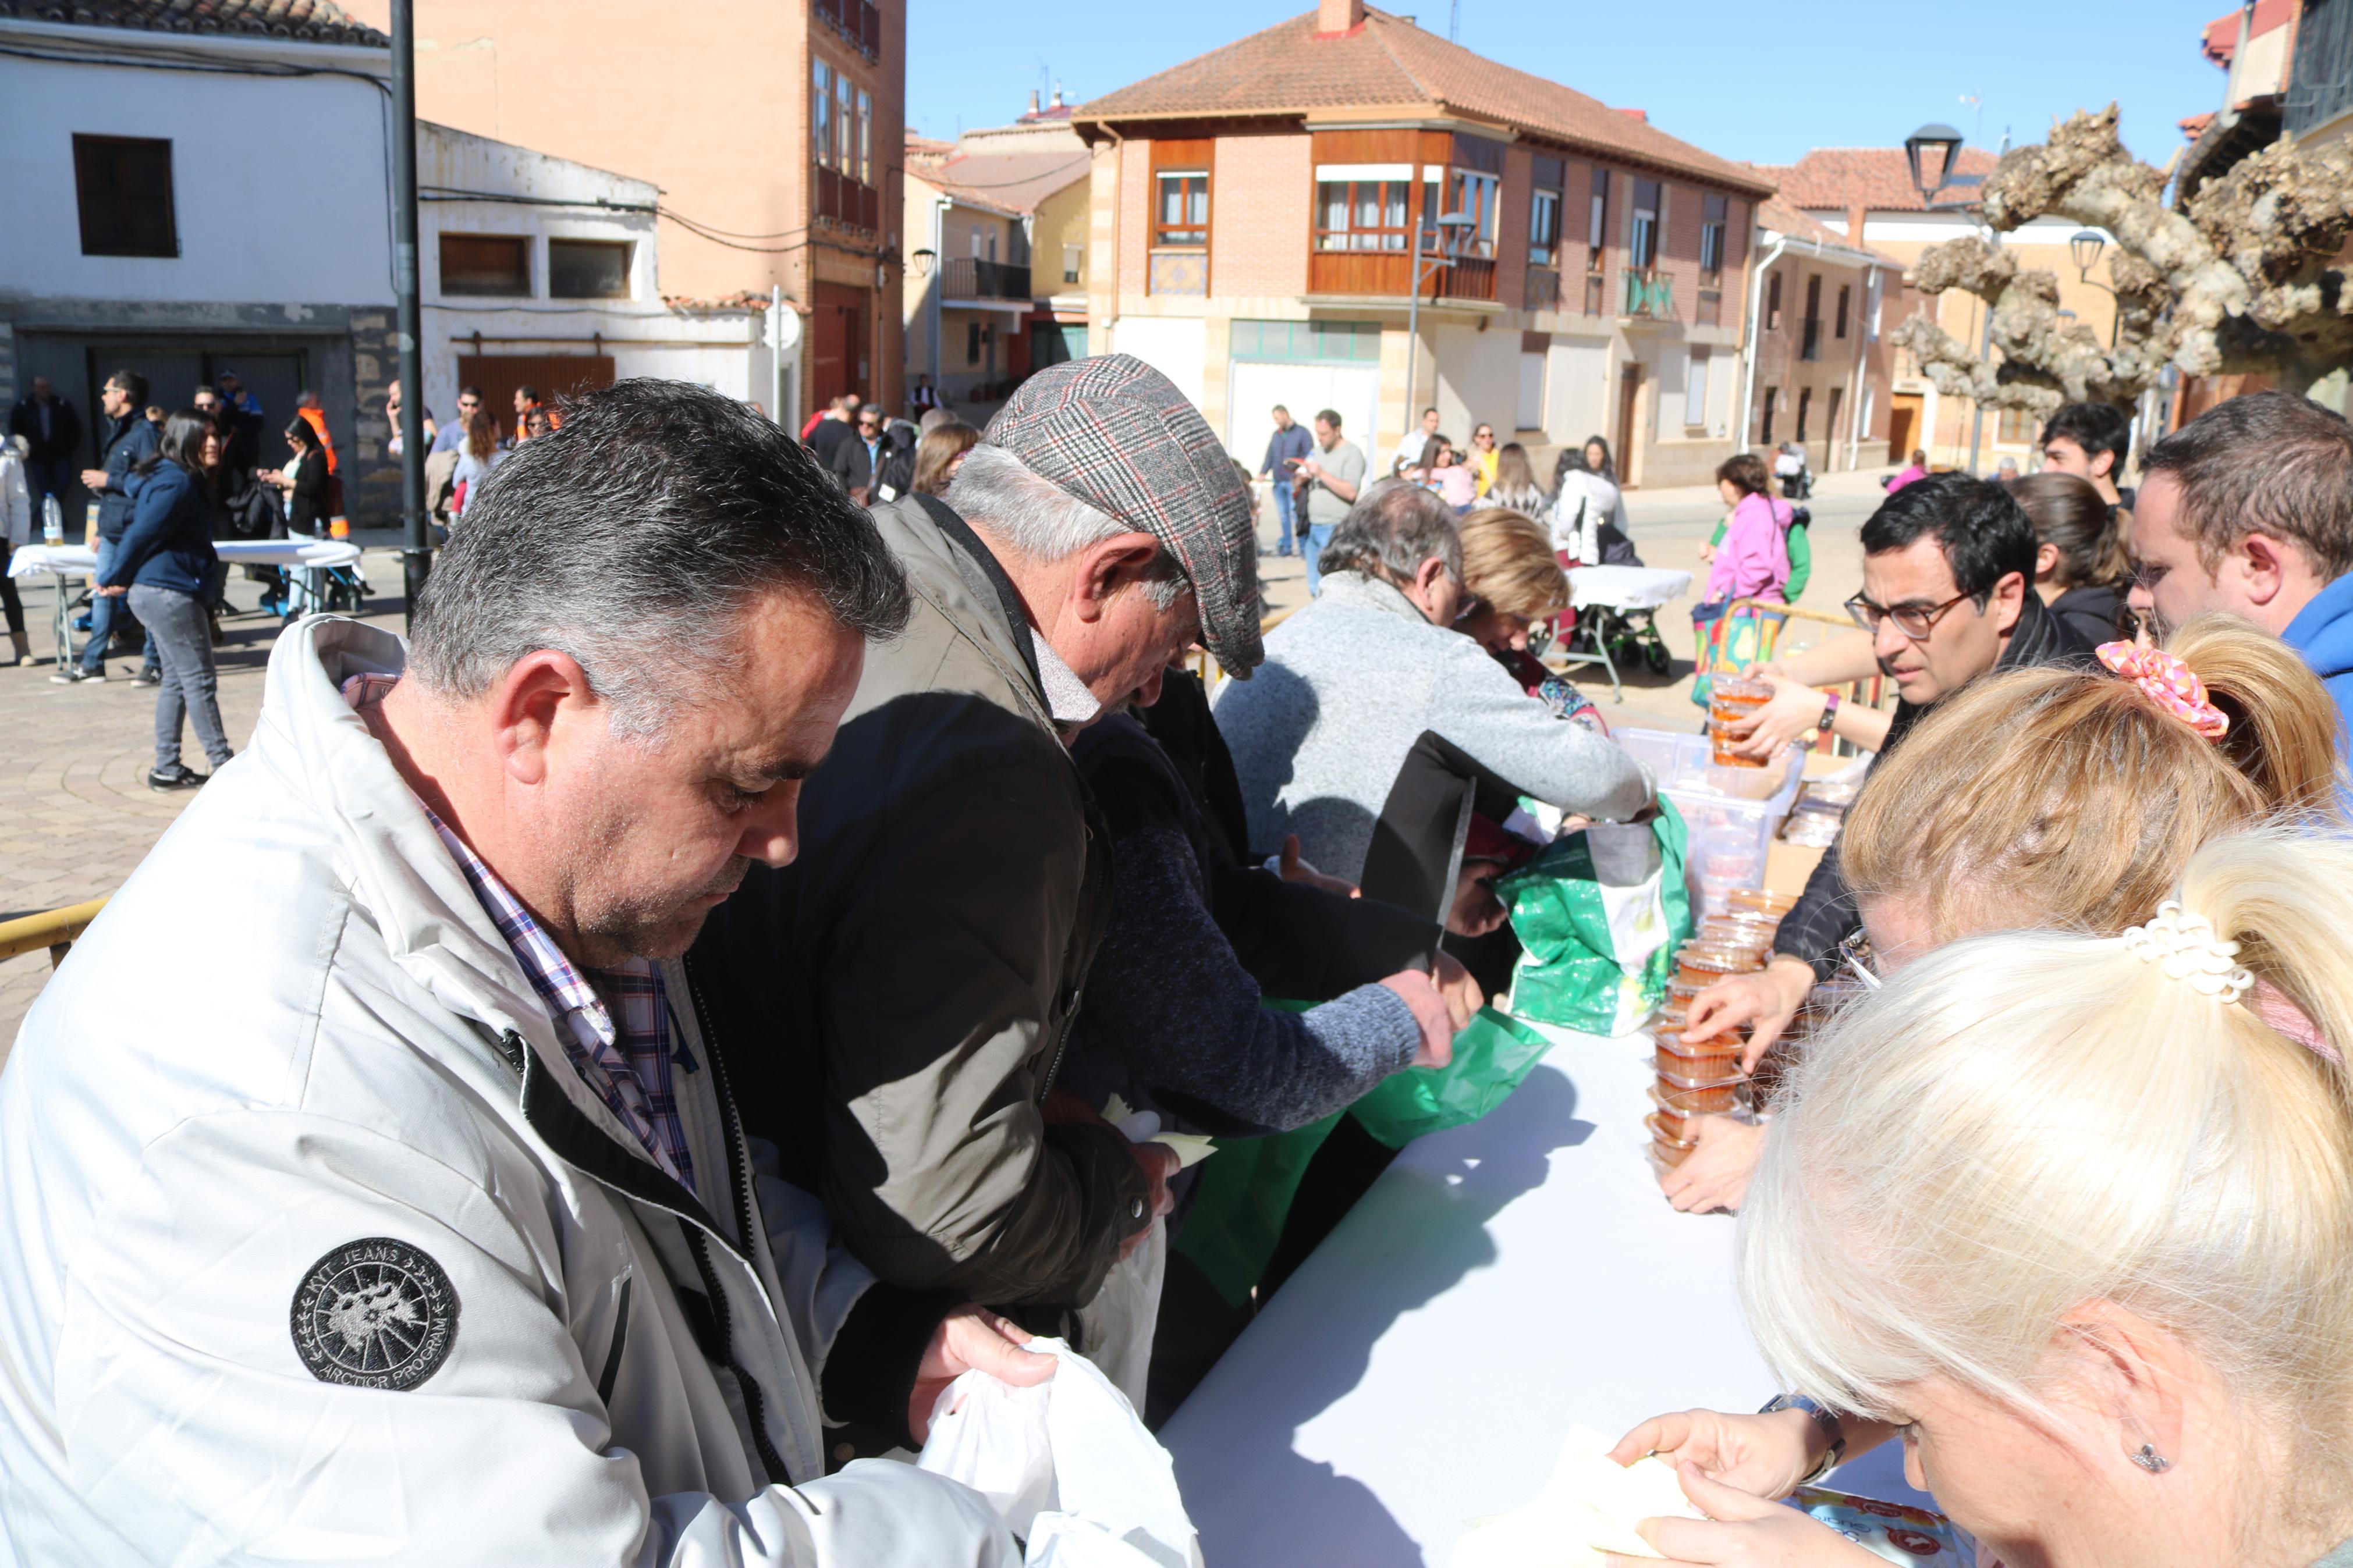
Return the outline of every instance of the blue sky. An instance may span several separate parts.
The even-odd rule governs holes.
[[[1566,83],[1617,107],[1643,108],[1660,128],[1724,156],[1779,164],[1815,146],[1894,145],[1921,122],[1944,120],[1974,142],[1998,148],[2006,126],[2019,142],[2042,140],[2052,116],[2118,100],[2126,142],[2138,156],[2161,163],[2179,141],[2176,120],[2219,107],[2224,76],[2199,54],[2199,34],[2232,0],[1969,0],[1936,6],[1891,6],[1883,0],[1804,0],[1775,5],[1719,0],[1663,0],[1601,5],[1581,0],[1460,0],[1460,42],[1488,58]],[[1036,0],[909,0],[908,125],[923,134],[948,137],[963,128],[1008,122],[1024,108],[1029,89],[1060,80],[1073,101],[1106,91],[1305,10],[1305,0],[1118,1],[1099,8]],[[1395,0],[1395,7],[1442,35],[1449,25],[1444,0]]]

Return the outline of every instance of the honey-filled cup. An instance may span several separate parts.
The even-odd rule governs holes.
[[[1688,945],[1677,953],[1678,981],[1702,989],[1736,974],[1753,972],[1763,967],[1761,956],[1752,952],[1701,944],[1695,946]]]
[[[1661,1033],[1654,1046],[1654,1069],[1662,1074],[1670,1074],[1693,1082],[1715,1082],[1739,1078],[1745,1041],[1739,1034],[1726,1034],[1704,1042],[1685,1043],[1679,1034]]]
[[[1656,1079],[1657,1094],[1662,1103],[1672,1102],[1684,1115],[1731,1114],[1739,1105],[1739,1089],[1745,1080],[1736,1078],[1712,1081],[1690,1079],[1677,1073],[1659,1072]]]

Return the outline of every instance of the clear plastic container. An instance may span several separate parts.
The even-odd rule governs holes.
[[[1727,907],[1733,910],[1754,911],[1769,917],[1777,921],[1794,908],[1797,901],[1797,895],[1755,888],[1741,888],[1729,890],[1726,896]]]
[[[1655,1087],[1661,1096],[1681,1096],[1675,1101],[1688,1114],[1729,1114],[1739,1106],[1741,1087],[1746,1080],[1736,1078],[1713,1082],[1693,1081],[1676,1074],[1662,1072],[1657,1075]]]
[[[1678,1035],[1662,1031],[1656,1037],[1654,1047],[1654,1068],[1662,1074],[1672,1073],[1688,1080],[1708,1082],[1739,1078],[1740,1063],[1746,1041],[1737,1035],[1725,1035],[1700,1043],[1684,1043]]]
[[[1662,793],[1674,803],[1691,832],[1686,878],[1696,906],[1704,913],[1723,912],[1733,889],[1757,890],[1762,883],[1769,843],[1802,784],[1801,754],[1792,750],[1775,763],[1763,768],[1715,766],[1707,736],[1630,728],[1616,731],[1613,737],[1631,755],[1651,768]],[[1785,906],[1766,910],[1778,916]]]
[[[1704,988],[1732,975],[1757,971],[1765,965],[1760,953],[1703,944],[1687,944],[1676,953],[1679,982]]]

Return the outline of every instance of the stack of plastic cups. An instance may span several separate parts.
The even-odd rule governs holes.
[[[1746,1044],[1746,1031],[1690,1044],[1681,1039],[1690,1003],[1700,991],[1731,975],[1760,970],[1767,960],[1781,910],[1758,907],[1781,897],[1746,889],[1733,890],[1727,913],[1705,917],[1699,932],[1676,952],[1677,974],[1653,1030],[1656,1080],[1649,1093],[1656,1109],[1645,1121],[1652,1138],[1649,1156],[1660,1171],[1681,1163],[1697,1143],[1696,1117],[1738,1112],[1746,1079],[1739,1062]]]

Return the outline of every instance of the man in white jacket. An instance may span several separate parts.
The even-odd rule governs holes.
[[[820,1205],[772,1177],[775,1152],[743,1137],[695,972],[678,956],[750,864],[793,858],[798,781],[821,761],[860,674],[865,637],[893,635],[908,615],[905,583],[871,526],[782,431],[727,398],[677,384],[630,382],[589,398],[488,485],[419,602],[412,648],[356,622],[309,619],[277,645],[257,737],[162,840],[61,967],[27,1019],[0,1086],[0,1563],[1016,1564],[1020,1554],[977,1493],[906,1465],[872,1459],[825,1475],[826,1420],[881,1420],[916,1437],[944,1380],[973,1364],[1030,1384],[1051,1370],[976,1308],[889,1291],[829,1243]]]

